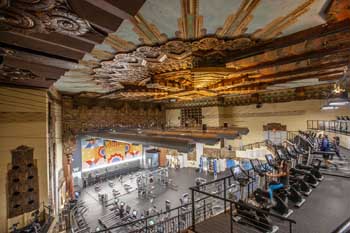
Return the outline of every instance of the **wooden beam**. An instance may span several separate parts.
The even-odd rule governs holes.
[[[55,32],[51,32],[49,33],[33,33],[31,36],[47,41],[76,49],[82,51],[86,52],[90,52],[94,47],[98,43],[94,41],[90,40],[87,39],[81,36],[70,36],[60,33]]]
[[[44,78],[49,79],[55,80],[60,78],[68,69],[64,69],[56,67],[48,66],[44,64],[31,63],[31,62],[19,59],[15,57],[5,57],[4,60],[3,64],[8,65],[8,66],[28,70],[37,75]]]
[[[12,86],[19,87],[29,87],[44,88],[48,88],[56,81],[52,80],[15,80],[17,81],[6,80],[0,79],[1,86],[2,85]]]
[[[114,15],[109,12],[104,10],[104,9],[97,6],[95,5],[104,2],[104,0],[92,1],[92,3],[91,3],[87,0],[68,0],[69,4],[74,12],[78,14],[81,17],[91,22],[104,28],[106,28],[112,31],[116,31],[119,27],[123,20],[123,19],[118,16]]]
[[[241,68],[241,69],[236,70],[236,73],[247,72],[255,71],[256,70],[274,66],[283,65],[291,63],[300,61],[305,60],[322,57],[325,56],[335,54],[349,51],[350,47],[350,42],[348,42],[340,45],[340,46],[328,48],[325,48],[314,51],[309,52],[298,55],[287,56],[280,59],[260,63],[256,65]]]
[[[131,15],[115,6],[115,5],[103,0],[98,1],[94,0],[83,0],[85,1],[97,8],[101,9],[106,12],[107,12],[112,15],[116,16],[122,19],[127,19],[132,20],[132,15]]]
[[[104,0],[107,2],[113,5],[124,12],[130,15],[134,16],[138,13],[140,9],[146,1],[147,0],[140,0],[124,1],[108,0]]]
[[[31,35],[18,33],[19,32],[0,31],[0,42],[7,43],[5,44],[10,44],[24,48],[27,48],[41,52],[43,52],[77,60],[81,59],[85,55],[85,51],[80,50],[57,43],[45,40]]]
[[[257,45],[250,48],[244,50],[244,53],[237,53],[231,56],[227,60],[227,62],[231,62],[253,56],[265,53],[265,52],[289,46],[295,44],[314,39],[328,35],[337,33],[342,32],[350,32],[350,20],[346,19],[348,20],[321,25],[301,31],[290,35],[267,41],[262,43],[258,43]]]
[[[10,53],[4,55],[4,62],[8,61],[9,59],[13,59],[18,61],[22,61],[26,63],[39,64],[46,66],[69,70],[70,69],[77,69],[81,67],[82,66],[77,63],[73,62],[50,57],[46,56],[39,55],[21,51],[19,50],[12,50],[11,48]]]

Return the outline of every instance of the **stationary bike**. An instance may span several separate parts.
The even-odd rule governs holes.
[[[305,199],[303,198],[301,193],[298,190],[299,187],[296,187],[297,184],[290,185],[288,189],[285,187],[281,189],[275,191],[276,193],[279,197],[281,199],[286,203],[286,198],[287,196],[288,200],[292,201],[296,207],[300,207],[301,206],[305,203]],[[265,183],[260,186],[264,185],[266,190],[267,186],[266,173],[269,172],[273,172],[273,171],[272,167],[268,166],[268,164],[262,164],[259,160],[255,159],[254,160],[250,160],[250,161],[255,172],[259,175],[260,179],[261,180],[265,180]]]
[[[233,218],[234,221],[256,227],[258,230],[262,230],[265,232],[275,232],[278,230],[278,226],[273,225],[270,217],[266,214],[260,211],[257,211],[244,201],[243,202],[244,196],[244,188],[251,182],[253,178],[239,166],[231,167],[231,172],[235,180],[239,183],[240,187],[240,191],[241,199],[237,202],[235,204],[236,215]],[[271,210],[268,206],[262,206],[261,210],[268,212]]]

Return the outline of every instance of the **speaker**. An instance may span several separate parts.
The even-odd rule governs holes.
[[[228,123],[225,122],[224,124],[224,128],[228,128]]]
[[[38,175],[38,171],[33,155],[34,149],[26,146],[20,146],[15,149],[11,151],[12,157],[12,161],[11,168],[7,174],[7,181],[8,185],[7,189],[8,211],[8,217],[12,218],[25,213],[30,212],[34,210],[39,208],[39,194]]]
[[[202,124],[202,129],[203,131],[207,131],[207,125],[206,124]]]

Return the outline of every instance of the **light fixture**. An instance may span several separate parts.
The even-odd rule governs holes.
[[[339,108],[340,107],[334,106],[332,106],[326,105],[324,106],[320,109],[325,110],[335,110]]]
[[[333,106],[342,106],[346,105],[350,103],[349,100],[345,99],[340,99],[342,100],[337,100],[329,101],[328,105]]]

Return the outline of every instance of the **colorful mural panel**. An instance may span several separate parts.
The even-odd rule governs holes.
[[[142,145],[139,145],[122,142],[111,140],[106,140],[101,138],[96,139],[82,139],[82,170],[86,170],[103,166],[139,157],[141,158],[142,152]]]

